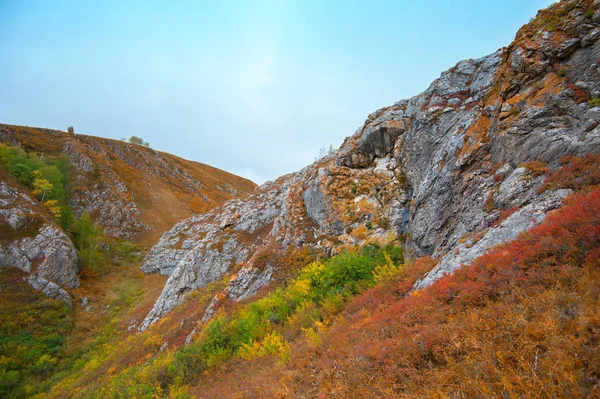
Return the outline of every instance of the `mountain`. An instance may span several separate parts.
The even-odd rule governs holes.
[[[347,138],[340,149],[298,172],[265,184],[248,197],[232,201],[213,211],[182,221],[165,234],[147,256],[142,267],[145,272],[170,275],[163,292],[139,328],[144,330],[186,299],[188,293],[230,275],[230,282],[205,311],[205,320],[221,303],[249,298],[277,278],[281,258],[289,248],[298,247],[334,254],[349,246],[401,239],[410,258],[430,255],[442,260],[415,288],[422,288],[478,257],[497,244],[509,240],[543,221],[548,211],[560,207],[569,190],[541,190],[545,173],[558,167],[563,156],[579,156],[600,151],[599,63],[600,57],[598,5],[590,1],[570,1],[542,10],[532,22],[522,28],[508,47],[482,58],[462,61],[441,75],[424,93],[373,112],[355,134]]]
[[[373,112],[340,148],[301,170],[255,188],[251,182],[199,164],[128,143],[54,131],[1,125],[0,140],[29,151],[26,157],[15,146],[11,158],[24,160],[0,172],[0,257],[18,268],[0,269],[0,397],[83,398],[130,397],[143,398],[317,398],[600,397],[600,321],[600,79],[600,1],[564,0],[543,10],[517,33],[513,43],[485,57],[458,62],[422,93]],[[81,239],[99,234],[92,221],[99,223],[110,238],[98,241]],[[42,176],[58,187],[49,204]],[[102,262],[94,259],[91,244],[101,246]],[[65,227],[64,217],[71,206],[75,219]],[[37,290],[68,303],[46,299]],[[196,214],[188,208],[194,198]],[[154,244],[147,253],[138,248]]]

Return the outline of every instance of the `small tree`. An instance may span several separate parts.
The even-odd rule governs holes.
[[[69,126],[67,129],[67,131],[70,135],[74,135],[74,130],[73,126]]]
[[[75,222],[73,225],[73,235],[74,241],[79,250],[80,258],[84,261],[84,265],[88,266],[91,270],[96,271],[97,269],[96,264],[101,261],[102,255],[100,251],[100,247],[103,237],[102,229],[92,220],[88,212],[84,212]]]
[[[129,138],[129,142],[133,144],[139,145],[141,146],[150,147],[149,143],[145,141],[141,138],[136,136],[132,136]]]
[[[34,180],[32,184],[33,188],[33,194],[36,195],[43,203],[47,193],[51,192],[54,188],[51,182],[41,177],[39,171],[35,170],[32,174]]]
[[[57,220],[61,220],[61,208],[59,202],[56,200],[49,200],[44,203],[44,205],[49,211]]]

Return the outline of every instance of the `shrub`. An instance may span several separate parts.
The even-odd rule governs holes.
[[[74,222],[72,229],[72,238],[76,247],[84,269],[88,272],[97,273],[104,262],[104,253],[100,247],[104,240],[104,236],[101,227],[95,223],[86,211]]]
[[[493,197],[494,197],[494,191],[490,191],[484,203],[484,210],[487,214],[488,213],[492,212],[497,209],[497,206],[495,205]]]
[[[201,213],[205,212],[209,209],[210,205],[199,196],[195,195],[190,203],[190,208],[192,212],[197,213]]]
[[[130,262],[134,262],[140,260],[142,253],[138,247],[134,243],[127,241],[121,241],[111,245],[113,258],[116,258]]]
[[[131,136],[128,141],[129,141],[129,143],[146,147],[150,147],[150,144],[142,139],[142,138],[135,136]]]
[[[385,264],[376,267],[372,272],[376,283],[391,281],[401,278],[405,276],[405,267],[404,263],[394,263],[391,259],[388,254],[384,252]]]
[[[289,282],[285,288],[281,287],[262,298],[248,304],[228,316],[221,316],[209,322],[198,340],[177,352],[170,367],[172,379],[188,383],[190,376],[215,367],[235,356],[250,360],[270,355],[278,355],[280,364],[287,363],[291,354],[289,345],[281,333],[282,327],[294,319],[296,323],[303,319],[302,313],[315,315],[319,318],[339,312],[346,301],[354,295],[374,284],[373,271],[380,265],[404,262],[402,248],[389,246],[384,249],[374,245],[365,247],[359,252],[344,252],[323,262],[313,261],[301,270],[298,277]],[[320,320],[310,317],[310,325]],[[304,326],[300,323],[300,328],[310,328]]]
[[[565,156],[560,161],[562,166],[550,174],[545,180],[539,190],[540,193],[548,189],[555,190],[565,188],[576,190],[581,190],[587,187],[600,184],[600,155],[596,154],[590,154],[582,158],[580,157]]]
[[[588,101],[588,105],[592,107],[596,107],[600,106],[600,98],[593,98],[595,99],[591,99]]]
[[[61,302],[46,298],[23,281],[23,272],[12,268],[0,269],[0,321],[0,390],[0,397],[31,397],[30,391],[37,392],[43,381],[54,372],[64,355],[63,350],[66,334],[73,328],[73,316],[68,306]]]
[[[550,170],[550,169],[547,164],[543,162],[538,160],[533,160],[535,161],[529,161],[522,164],[519,166],[525,167],[528,171],[533,177],[536,177],[547,174]]]
[[[68,231],[72,220],[72,211],[69,204],[71,194],[70,183],[70,164],[68,156],[62,155],[55,157],[47,157],[41,158],[33,153],[28,153],[17,147],[0,143],[0,163],[6,171],[17,178],[21,183],[30,188],[35,196],[43,203],[52,200],[57,202],[51,202],[50,212],[55,215],[63,228]]]
[[[593,9],[590,9],[586,11],[584,15],[586,19],[592,20],[594,13]]]

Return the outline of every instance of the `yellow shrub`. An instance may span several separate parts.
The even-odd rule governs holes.
[[[275,331],[266,336],[260,343],[254,341],[249,344],[243,344],[237,354],[242,358],[249,361],[271,355],[275,355],[279,357],[278,364],[285,364],[289,362],[291,354],[291,349],[289,344],[285,338],[279,333]]]
[[[383,252],[386,262],[384,265],[377,266],[373,271],[373,275],[376,283],[388,281],[393,281],[404,276],[405,274],[405,264],[396,265],[393,263],[388,254]]]
[[[49,200],[45,202],[44,201],[44,205],[53,216],[57,219],[59,219],[61,215],[61,211],[59,203],[57,200]]]
[[[312,328],[302,328],[302,330],[305,334],[308,343],[313,347],[319,347],[322,343],[323,341],[321,335],[316,331]]]

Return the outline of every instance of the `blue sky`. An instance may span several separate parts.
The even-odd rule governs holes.
[[[551,0],[514,0],[494,1],[466,0],[326,1],[322,0],[274,1],[132,1],[0,0],[0,122],[63,129],[72,124],[79,133],[115,138],[139,136],[150,142],[153,148],[225,169],[260,183],[299,169],[313,161],[321,147],[337,146],[360,126],[370,112],[421,92],[443,71],[463,59],[480,57],[510,43],[518,29],[541,8],[551,4]]]

